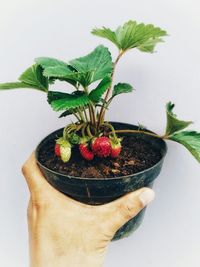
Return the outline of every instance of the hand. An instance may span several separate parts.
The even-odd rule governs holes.
[[[22,171],[26,179],[30,192],[30,199],[28,209],[29,240],[30,244],[30,267],[98,267],[102,266],[108,245],[117,230],[124,224],[139,213],[154,197],[154,192],[148,188],[143,188],[127,195],[107,204],[99,206],[92,206],[80,203],[64,195],[52,187],[45,179],[37,165],[34,152],[24,165]]]

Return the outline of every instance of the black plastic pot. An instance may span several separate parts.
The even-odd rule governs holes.
[[[87,204],[96,205],[107,203],[116,199],[124,195],[129,192],[134,191],[144,186],[152,188],[154,179],[159,175],[161,170],[164,159],[167,149],[166,143],[162,139],[139,133],[135,133],[141,137],[139,138],[145,139],[145,142],[150,142],[155,149],[160,152],[162,156],[159,162],[158,162],[152,167],[140,172],[131,175],[114,178],[91,178],[73,177],[61,174],[57,172],[51,170],[46,167],[39,162],[38,157],[41,151],[50,138],[54,140],[58,137],[62,135],[63,129],[59,129],[49,135],[41,141],[36,150],[36,157],[40,168],[49,183],[58,190],[71,197],[74,199]],[[144,208],[137,216],[131,220],[118,230],[113,239],[113,240],[117,240],[127,236],[132,232],[137,229],[141,222],[145,212]],[[134,125],[124,123],[112,122],[112,125],[117,129],[138,129],[138,127]]]

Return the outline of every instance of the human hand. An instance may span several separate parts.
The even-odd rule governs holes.
[[[128,194],[110,203],[99,206],[92,206],[81,203],[74,200],[61,193],[55,189],[46,181],[37,164],[34,152],[23,166],[22,171],[26,179],[30,192],[30,199],[28,209],[29,243],[30,243],[30,267],[98,267],[102,266],[108,245],[117,230],[124,224],[139,213],[154,197],[154,192],[148,188],[143,188]]]

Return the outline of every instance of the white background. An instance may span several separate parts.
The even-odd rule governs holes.
[[[170,36],[166,38],[166,43],[158,45],[156,54],[147,54],[135,51],[130,52],[121,60],[116,73],[116,81],[131,82],[137,90],[131,95],[126,95],[116,99],[109,114],[109,119],[134,123],[140,123],[159,133],[163,132],[165,125],[165,116],[164,107],[166,102],[170,100],[176,102],[176,111],[181,118],[195,121],[194,127],[200,130],[199,106],[200,96],[200,18],[199,13],[200,5],[198,0],[171,0],[167,1],[155,0],[148,1],[140,0],[109,1],[105,0],[98,1],[80,0],[67,1],[27,0],[0,0],[0,82],[15,81],[21,72],[31,65],[35,57],[42,56],[48,56],[66,60],[83,55],[89,52],[100,43],[108,45],[115,56],[117,51],[111,44],[90,34],[90,30],[95,26],[106,26],[115,27],[131,19],[155,24],[167,30]],[[129,238],[111,244],[106,260],[105,267],[112,267],[124,266],[129,267],[195,267],[200,266],[200,193],[200,168],[198,164],[184,148],[174,143],[169,143],[169,151],[167,155],[163,170],[155,185],[156,198],[147,211],[144,222],[137,232]],[[57,119],[58,115],[52,111],[47,103],[45,94],[35,91],[21,89],[10,92],[0,92],[0,168],[1,172],[0,183],[0,267],[28,267],[28,249],[26,215],[26,208],[28,200],[28,191],[20,170],[23,163],[42,138],[50,132],[66,124],[69,120],[63,119]]]

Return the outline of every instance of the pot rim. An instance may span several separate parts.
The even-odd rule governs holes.
[[[137,176],[151,170],[161,163],[164,159],[167,152],[167,145],[165,141],[163,139],[159,139],[159,140],[163,140],[162,141],[164,145],[163,154],[158,162],[152,166],[142,171],[131,174],[125,176],[111,177],[98,178],[94,177],[95,178],[89,177],[85,178],[85,177],[72,176],[60,173],[52,170],[45,166],[41,163],[40,162],[38,158],[39,148],[43,141],[50,135],[58,131],[64,129],[62,128],[64,127],[60,128],[47,135],[47,136],[43,138],[37,146],[35,151],[35,155],[37,163],[40,166],[44,169],[55,174],[56,175],[62,176],[70,179],[85,180],[97,181],[106,180],[117,180],[124,179]],[[132,126],[136,126],[136,125],[128,123],[122,122],[118,122],[112,121],[109,123],[113,123],[124,124]],[[148,131],[153,133],[155,133],[151,131],[147,129],[145,129]],[[155,138],[153,137],[151,136],[151,138]],[[155,134],[157,135],[156,132]]]

